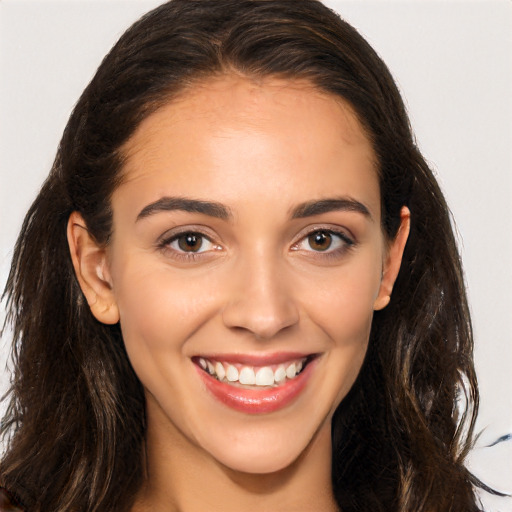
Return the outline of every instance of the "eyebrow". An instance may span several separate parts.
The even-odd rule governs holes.
[[[373,220],[372,216],[368,208],[362,203],[356,200],[349,198],[328,198],[319,200],[306,202],[299,205],[292,210],[291,217],[293,219],[298,219],[335,211],[347,211],[360,213],[372,220]]]
[[[195,213],[199,213],[224,220],[232,218],[233,216],[230,210],[223,204],[216,202],[178,197],[164,197],[144,207],[137,216],[136,221],[146,218],[157,213],[176,210]],[[291,218],[296,219],[304,218],[334,211],[350,211],[360,213],[372,220],[372,217],[368,208],[362,203],[356,200],[348,198],[329,198],[327,199],[315,200],[302,203],[295,207],[292,211]]]
[[[164,197],[144,207],[137,216],[136,222],[157,213],[176,210],[195,213],[199,213],[226,220],[232,217],[230,210],[225,206],[216,202],[207,201],[178,197]]]

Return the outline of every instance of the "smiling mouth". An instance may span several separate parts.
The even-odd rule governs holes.
[[[278,387],[284,385],[288,382],[297,378],[315,356],[311,355],[292,359],[278,364],[259,365],[250,365],[233,362],[222,361],[215,358],[199,357],[193,358],[194,363],[210,376],[221,382],[237,387],[249,387],[254,389],[261,388]]]
[[[260,414],[271,413],[286,407],[297,399],[306,387],[312,375],[320,354],[290,354],[282,353],[266,356],[234,355],[223,355],[197,356],[192,358],[198,373],[206,388],[212,396],[223,404],[235,410],[251,414]]]

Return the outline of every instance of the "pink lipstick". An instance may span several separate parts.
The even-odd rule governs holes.
[[[252,355],[221,355],[198,357],[193,358],[196,368],[208,391],[218,400],[229,407],[242,412],[253,414],[271,413],[285,407],[299,395],[306,385],[312,372],[317,355],[292,354],[288,353],[268,356]]]

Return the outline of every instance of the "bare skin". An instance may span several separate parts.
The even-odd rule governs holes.
[[[352,385],[365,357],[373,312],[387,306],[408,234],[409,212],[404,207],[400,230],[395,240],[388,241],[381,230],[379,187],[373,150],[356,116],[348,105],[303,83],[268,78],[257,83],[237,76],[225,76],[196,87],[148,117],[125,146],[124,181],[113,194],[113,239],[107,248],[96,246],[77,212],[70,217],[68,237],[76,273],[94,315],[103,323],[120,323],[129,358],[145,389],[147,402],[146,481],[137,498],[133,512],[330,511],[337,510],[331,483],[331,416]],[[263,367],[276,370],[283,360],[305,368],[267,388],[277,406],[247,404],[257,386],[213,377],[206,368],[206,360],[257,371]],[[224,397],[233,394],[245,404],[240,407]]]

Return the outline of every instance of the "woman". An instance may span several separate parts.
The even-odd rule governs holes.
[[[7,290],[18,355],[10,407],[5,426],[13,435],[2,464],[0,481],[27,510],[388,510],[415,511],[477,510],[469,474],[462,464],[469,446],[478,399],[472,360],[472,334],[460,265],[445,201],[411,134],[403,103],[387,68],[357,32],[317,1],[173,1],[148,14],[128,30],[109,54],[80,99],[68,123],[51,174],[27,216],[16,250]],[[461,392],[467,397],[467,413],[455,407]]]

